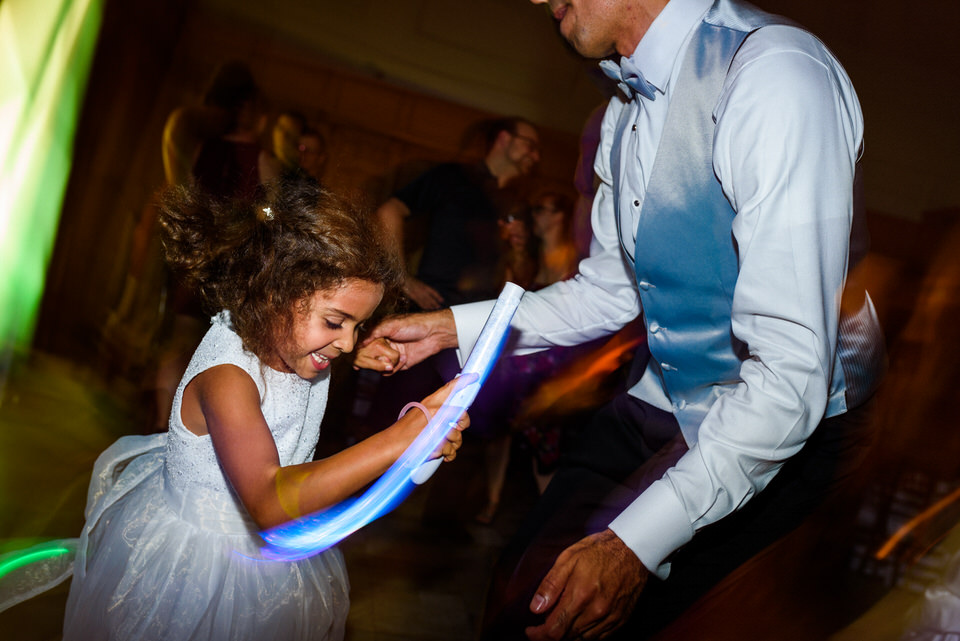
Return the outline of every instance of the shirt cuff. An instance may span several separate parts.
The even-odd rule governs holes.
[[[687,543],[693,538],[694,530],[683,506],[669,485],[666,481],[658,480],[649,487],[609,524],[609,528],[634,552],[646,568],[663,581],[669,576],[670,565],[666,560],[673,552]]]
[[[495,304],[496,300],[483,301],[453,306],[451,308],[455,320],[458,343],[457,357],[462,368],[467,357],[471,352]]]

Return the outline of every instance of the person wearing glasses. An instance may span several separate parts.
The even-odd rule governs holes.
[[[500,256],[498,222],[521,201],[511,188],[516,179],[529,174],[540,161],[539,133],[531,123],[520,118],[503,118],[485,124],[485,156],[477,163],[444,163],[428,170],[400,189],[378,209],[377,215],[396,254],[403,258],[405,239],[422,245],[422,254],[415,274],[408,273],[404,285],[404,293],[420,310],[431,310],[455,304],[485,299],[497,293],[497,267]],[[404,231],[405,223],[411,215],[421,218],[425,237],[417,239],[408,238]]]
[[[503,236],[519,232],[523,224],[519,215],[527,206],[525,177],[531,174],[541,159],[538,130],[531,122],[519,117],[504,117],[477,123],[467,131],[466,139],[483,143],[477,162],[445,162],[426,170],[395,192],[376,212],[387,242],[397,256],[420,255],[417,267],[406,273],[403,290],[413,310],[434,310],[462,303],[483,300],[497,295],[503,284],[503,260],[507,254]],[[375,378],[375,401],[359,420],[364,427],[393,423],[400,408],[412,399],[424,397],[420,392],[435,382],[449,379],[460,370],[455,350],[445,350],[413,370]],[[439,528],[461,528],[460,519],[445,508],[439,484],[452,489],[467,480],[456,478],[445,484],[433,483],[424,521]],[[475,420],[472,438],[482,440],[486,446],[505,426],[499,411],[481,398],[479,404],[489,412]]]

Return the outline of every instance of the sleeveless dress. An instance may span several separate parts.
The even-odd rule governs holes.
[[[306,462],[313,457],[327,397],[329,374],[313,382],[268,368],[243,348],[240,338],[232,331],[227,312],[220,312],[197,349],[176,392],[167,434],[121,437],[98,458],[89,490],[85,526],[79,541],[64,625],[64,641],[96,639],[127,640],[295,640],[342,639],[349,606],[349,586],[341,553],[335,547],[310,558],[294,562],[263,561],[257,552],[264,542],[220,468],[209,436],[196,436],[180,420],[183,389],[198,374],[218,364],[234,364],[250,374],[260,392],[261,408],[274,437],[282,466]]]

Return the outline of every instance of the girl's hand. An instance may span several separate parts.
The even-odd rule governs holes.
[[[460,420],[457,422],[456,426],[447,433],[446,438],[438,450],[434,452],[433,458],[442,457],[445,462],[453,461],[456,457],[458,451],[462,444],[462,435],[461,431],[469,425],[469,418],[467,414],[463,413]]]
[[[390,373],[397,369],[401,361],[402,354],[398,346],[386,337],[380,337],[366,342],[357,350],[354,363],[354,369],[361,368]]]
[[[444,349],[458,347],[455,319],[450,308],[437,311],[389,316],[371,330],[368,337],[361,343],[360,350],[373,343],[388,339],[384,344],[400,354],[391,371],[366,359],[362,362],[375,365],[373,369],[381,371],[393,372],[408,369],[432,355]],[[366,366],[357,361],[355,367]]]
[[[462,430],[467,428],[470,423],[469,415],[463,411],[453,428],[447,433],[445,440],[430,458],[442,457],[447,462],[454,460],[458,450],[462,444]],[[438,390],[423,400],[422,404],[426,407],[432,416],[439,410],[443,403],[453,391],[458,383],[463,382],[458,379],[453,379]]]

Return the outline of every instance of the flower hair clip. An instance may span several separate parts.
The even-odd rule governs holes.
[[[274,215],[272,211],[272,208],[268,207],[263,207],[262,210],[264,219],[269,221],[274,219]]]

